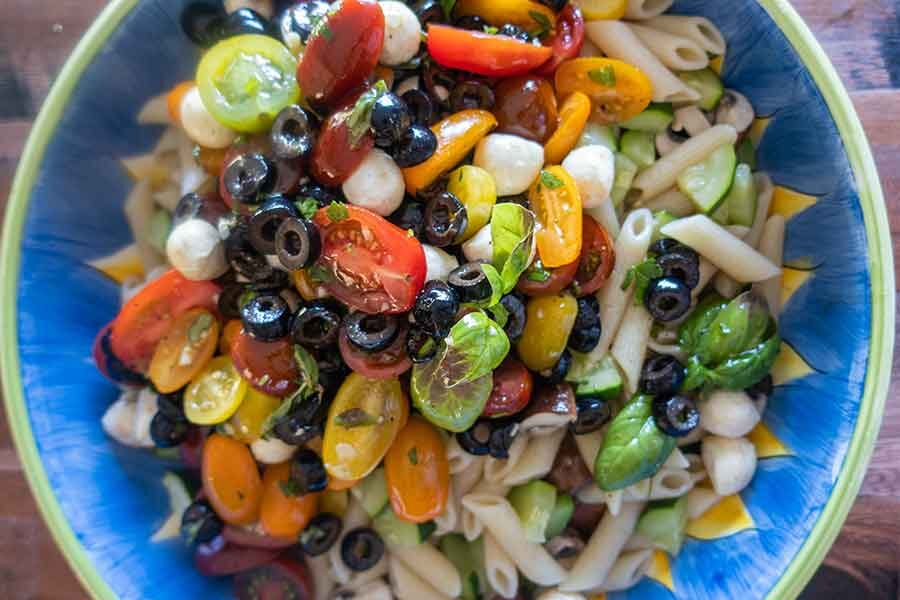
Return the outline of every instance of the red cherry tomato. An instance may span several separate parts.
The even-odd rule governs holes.
[[[605,229],[586,213],[583,217],[583,237],[582,252],[578,262],[574,288],[576,295],[583,296],[593,293],[600,289],[610,276],[615,264],[615,256],[614,241]]]
[[[112,322],[102,328],[95,338],[92,350],[93,358],[98,369],[105,377],[117,383],[141,387],[146,386],[146,379],[140,374],[127,367],[112,351],[110,341],[110,335],[112,326]]]
[[[124,306],[112,324],[110,334],[110,347],[114,355],[132,370],[144,372],[149,364],[158,343],[168,330],[174,319],[192,308],[201,307],[217,313],[217,296],[222,291],[219,285],[211,281],[190,281],[175,270],[171,270],[150,283]]]
[[[482,415],[486,417],[503,417],[518,413],[527,406],[531,398],[533,386],[533,378],[528,369],[519,361],[512,357],[507,357],[493,373],[493,389]]]
[[[427,46],[432,59],[442,66],[494,77],[506,77],[528,73],[548,60],[553,52],[550,47],[538,46],[507,36],[490,34],[442,25],[429,25]]]
[[[572,283],[576,275],[579,265],[578,261],[559,267],[548,269],[541,266],[540,261],[536,260],[533,266],[523,273],[517,285],[518,291],[532,297],[558,294]]]
[[[252,548],[233,545],[226,542],[220,537],[207,544],[200,544],[196,549],[194,559],[195,568],[202,574],[206,576],[221,576],[232,575],[255,568],[275,560],[281,551],[274,549]]]
[[[354,144],[351,139],[348,121],[359,95],[355,95],[349,100],[327,117],[320,130],[310,161],[310,166],[313,177],[322,184],[335,187],[343,183],[359,166],[374,146],[374,138],[369,130]]]
[[[278,397],[285,397],[296,391],[299,374],[294,356],[292,344],[286,340],[271,342],[263,342],[242,331],[235,341],[231,349],[231,357],[239,374],[247,380],[251,386],[260,391]]]
[[[252,571],[239,574],[234,580],[233,585],[234,597],[238,600],[311,600],[315,597],[313,583],[305,565],[286,556],[282,556],[270,563],[257,568]]]
[[[407,232],[368,210],[346,205],[346,217],[335,222],[330,219],[328,208],[320,209],[315,217],[322,239],[322,252],[318,264],[330,271],[325,286],[329,293],[352,308],[371,314],[387,313],[392,314],[402,313],[411,309],[419,292],[424,284],[426,269],[425,256],[421,244]]]
[[[566,60],[579,56],[584,42],[585,31],[584,20],[580,9],[573,3],[569,2],[558,15],[554,35],[550,41],[550,45],[552,49],[552,57],[538,69],[537,73],[546,76],[552,76],[560,64]]]
[[[342,329],[339,338],[339,348],[345,363],[354,371],[369,379],[392,379],[412,368],[412,363],[405,349],[406,328],[402,328],[395,342],[387,348],[379,352],[367,353],[357,349],[349,341],[345,329]]]
[[[383,45],[385,28],[383,11],[375,0],[341,0],[336,11],[326,16],[324,21],[315,28],[298,67],[297,77],[301,90],[308,100],[319,106],[328,105],[339,100],[356,87],[361,86],[373,71],[378,62]]]

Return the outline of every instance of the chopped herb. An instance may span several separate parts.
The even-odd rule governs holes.
[[[310,43],[316,37],[321,36],[330,41],[333,37],[333,33],[328,24],[328,18],[336,11],[332,8],[326,15],[320,16],[315,16],[311,17],[311,30],[309,38]]]
[[[408,455],[409,460],[412,465],[418,465],[418,456],[417,449],[414,447],[409,450]]]
[[[540,178],[540,183],[547,187],[548,189],[553,190],[559,189],[565,185],[564,181],[552,173],[548,171],[541,171]]]
[[[444,15],[447,20],[451,20],[452,13],[457,1],[458,0],[439,0],[439,4],[443,11]]]
[[[535,268],[530,270],[529,270],[526,276],[527,280],[534,282],[543,283],[550,279],[551,275],[549,271],[545,270],[543,267],[539,266]]]
[[[494,35],[498,34],[499,30],[500,29],[494,26],[486,25],[482,28],[486,34]]]
[[[333,277],[331,271],[319,264],[315,264],[307,269],[307,273],[310,279],[314,283],[325,283],[331,281]]]
[[[242,309],[245,306],[257,296],[257,293],[251,289],[246,289],[241,295],[238,299],[238,307]]]
[[[536,11],[529,11],[529,16],[538,24],[538,28],[531,32],[534,36],[542,38],[549,34],[553,28],[553,26],[548,17],[543,13]]]
[[[594,82],[607,87],[616,87],[616,76],[615,71],[612,65],[607,65],[599,69],[590,70],[588,73],[589,78]]]
[[[294,347],[294,358],[299,372],[298,381],[298,388],[297,395],[304,400],[318,391],[319,375],[319,369],[318,364],[314,357],[303,347],[295,344]]]
[[[296,497],[302,494],[301,486],[296,480],[292,479],[288,479],[287,481],[279,481],[279,486],[282,492],[285,496],[292,497]]]
[[[495,322],[501,327],[505,327],[509,318],[509,313],[502,303],[498,303],[493,306],[488,308],[487,311]]]
[[[201,341],[212,325],[214,320],[212,316],[208,313],[204,312],[196,318],[189,328],[188,333],[188,338],[191,344],[195,344]]]
[[[426,31],[421,31],[420,34],[420,41],[423,43],[427,43],[428,39],[428,36]],[[397,68],[399,67],[395,67],[395,69]]]
[[[305,197],[300,200],[296,201],[295,205],[304,219],[312,219],[318,209],[318,202],[313,198],[309,197]]]
[[[259,378],[258,383],[260,386],[264,386],[270,382],[271,380],[270,376],[267,374],[265,374]]]
[[[629,269],[621,287],[622,291],[627,290],[634,282],[635,288],[634,296],[636,304],[643,303],[647,288],[651,280],[658,278],[663,276],[663,270],[654,259],[648,258]]]
[[[383,80],[379,80],[361,95],[354,106],[347,119],[347,124],[351,146],[355,148],[371,129],[371,115],[375,102],[383,95],[389,93],[388,87]]]
[[[406,231],[407,237],[411,238],[415,237],[415,232],[411,229],[407,229]]]
[[[345,204],[334,201],[326,208],[326,213],[332,223],[336,223],[345,220],[349,217],[349,213]]]
[[[348,429],[359,427],[370,426],[374,425],[378,423],[378,419],[361,409],[357,408],[353,408],[343,412],[335,417],[334,423],[339,426]]]

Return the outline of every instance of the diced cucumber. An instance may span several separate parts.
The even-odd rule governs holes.
[[[352,488],[351,492],[359,501],[368,515],[371,517],[380,514],[388,502],[388,493],[385,475],[383,468],[378,468]]]
[[[556,503],[557,490],[552,484],[539,480],[535,480],[526,484],[512,488],[507,497],[520,519],[526,538],[530,541],[536,543],[544,543],[546,539],[545,535],[552,511]]]
[[[729,213],[727,201],[723,201],[719,206],[709,217],[718,224],[724,226],[728,226],[728,213]]]
[[[629,130],[646,132],[655,134],[666,130],[674,119],[674,112],[671,104],[665,103],[651,103],[642,113],[622,123],[621,126],[625,129]]]
[[[687,85],[699,93],[701,97],[699,104],[700,108],[707,111],[715,110],[724,92],[724,87],[720,78],[712,69],[706,68],[705,69],[694,71],[687,71],[679,73],[679,78]]]
[[[657,547],[674,556],[678,554],[683,543],[688,519],[687,504],[687,495],[679,498],[651,502],[644,511],[636,527],[636,533],[643,536],[649,540]]]
[[[170,513],[165,522],[151,537],[151,542],[158,542],[179,537],[182,518],[184,512],[192,502],[192,495],[185,481],[178,475],[172,472],[166,472],[162,479],[162,483],[168,495]]]
[[[412,523],[401,520],[394,512],[390,506],[385,506],[383,510],[375,517],[372,524],[373,528],[382,538],[388,544],[404,547],[415,546],[425,542],[431,534],[435,531],[436,527],[432,521],[419,524]]]
[[[592,122],[588,122],[585,127],[575,147],[580,147],[594,145],[601,145],[607,147],[613,153],[617,152],[619,146],[617,130],[612,126]]]
[[[750,166],[742,163],[737,166],[732,187],[723,203],[727,211],[727,224],[752,227],[755,219],[757,209],[758,195],[753,175]]]
[[[347,510],[349,503],[349,493],[347,490],[335,491],[327,490],[321,496],[319,504],[320,511],[330,513],[340,517],[344,516]]]
[[[664,237],[661,233],[661,228],[678,219],[676,216],[666,210],[661,210],[653,213],[654,219],[654,230],[652,238],[652,242],[655,242]]]
[[[166,243],[171,230],[172,222],[172,218],[168,211],[159,208],[153,215],[147,224],[146,235],[148,243],[155,249],[162,254],[166,254]]]
[[[621,208],[636,176],[638,171],[638,166],[627,156],[621,153],[615,153],[615,175],[613,185],[611,192],[611,197],[616,208]]]
[[[568,525],[572,518],[575,506],[572,496],[566,493],[558,492],[555,505],[551,513],[545,533],[548,540],[562,533]]]
[[[587,353],[571,352],[572,360],[570,367],[564,379],[570,383],[577,383],[588,378],[593,371],[597,369],[599,362],[592,360],[591,355]]]
[[[709,215],[713,213],[724,199],[730,188],[734,179],[736,164],[736,156],[734,146],[726,144],[712,152],[705,160],[686,169],[679,175],[677,181],[679,189],[691,200],[700,212]]]
[[[617,399],[622,392],[624,383],[621,374],[612,357],[607,354],[599,363],[589,366],[581,366],[575,371],[573,362],[573,367],[566,379],[570,382],[575,384],[576,397],[598,396],[606,400]]]
[[[752,140],[747,136],[737,145],[737,156],[738,162],[746,164],[750,167],[753,172],[757,169],[756,149]]]
[[[621,152],[628,157],[641,169],[651,166],[656,160],[655,134],[641,131],[628,130],[622,135],[621,142]]]
[[[486,581],[484,570],[484,554],[482,537],[470,543],[460,534],[450,534],[443,537],[440,542],[440,548],[442,552],[454,565],[459,573],[462,584],[462,590],[460,598],[464,600],[477,600],[480,596],[481,583]]]

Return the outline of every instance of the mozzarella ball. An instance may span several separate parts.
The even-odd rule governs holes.
[[[360,586],[356,589],[348,592],[347,596],[356,600],[393,600],[394,596],[389,585],[380,579]],[[338,589],[334,597],[339,598],[343,597]]]
[[[205,106],[200,95],[198,88],[195,86],[185,94],[181,102],[180,111],[181,125],[187,136],[194,142],[203,147],[214,149],[221,149],[229,147],[237,137],[237,133],[216,120]]]
[[[489,172],[495,179],[497,196],[509,196],[525,192],[539,175],[544,162],[544,153],[541,145],[518,136],[506,134],[491,134],[482,139],[477,146],[473,163]]]
[[[233,13],[240,9],[245,8],[252,9],[267,19],[271,19],[274,11],[272,0],[224,0],[224,7],[227,13]]]
[[[569,153],[562,163],[563,168],[572,176],[578,187],[584,208],[593,208],[598,207],[608,200],[613,184],[615,175],[614,156],[609,149],[601,145],[592,145],[578,148]]]
[[[259,462],[265,464],[278,464],[286,461],[290,459],[296,451],[298,447],[287,444],[279,439],[274,437],[268,438],[260,438],[251,443],[251,451],[255,459]]]
[[[143,388],[138,395],[136,403],[133,425],[133,436],[138,447],[150,448],[156,446],[150,433],[150,429],[151,423],[158,410],[158,396],[149,388]]]
[[[101,419],[102,428],[107,434],[121,444],[128,446],[138,446],[134,434],[134,426],[136,411],[135,392],[124,392],[114,403],[109,406]]]
[[[538,597],[538,600],[585,600],[585,596],[579,593],[569,593],[553,590],[546,591]]]
[[[356,170],[343,184],[342,189],[345,196],[350,203],[372,211],[382,216],[387,216],[394,212],[402,203],[405,195],[406,187],[402,172],[392,158],[385,152],[376,148],[371,151]]]
[[[711,435],[703,439],[702,446],[702,459],[708,475],[713,485],[715,492],[721,496],[726,496],[738,493],[746,487],[752,479],[756,470],[757,458],[753,444],[745,438],[738,438],[734,439]]]
[[[225,255],[224,244],[216,228],[203,219],[194,218],[187,220],[176,226],[169,236],[166,245],[166,252],[169,263],[185,277],[192,280],[209,280],[214,279],[224,274],[228,268]]]
[[[380,3],[384,15],[385,27],[384,41],[379,60],[381,64],[392,66],[406,63],[416,56],[420,48],[422,31],[418,16],[403,2],[388,0]]]
[[[760,422],[760,414],[753,402],[744,391],[716,390],[706,400],[698,404],[701,417],[701,426],[711,433],[719,436],[731,438],[739,438],[748,434]]]
[[[440,249],[426,244],[422,245],[424,252],[427,266],[426,281],[439,280],[446,281],[450,273],[459,266],[457,258]]]
[[[476,234],[462,245],[462,250],[465,257],[469,262],[483,261],[492,262],[493,258],[493,248],[492,235],[490,223],[480,229]]]

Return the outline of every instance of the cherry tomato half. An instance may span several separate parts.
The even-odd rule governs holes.
[[[255,522],[258,516],[262,492],[262,483],[256,463],[248,447],[242,443],[226,436],[214,432],[206,439],[203,450],[202,469],[203,490],[207,498],[217,513],[225,522],[238,525],[245,525]]]
[[[339,186],[358,168],[374,146],[374,137],[369,130],[354,144],[352,140],[348,123],[358,96],[354,95],[326,118],[320,130],[310,161],[310,169],[315,179],[324,185]]]
[[[534,31],[541,25],[537,19],[544,20],[552,26],[556,18],[554,11],[544,4],[533,0],[457,0],[454,10],[455,17],[468,16],[478,16],[491,25],[500,27],[506,24],[516,25],[528,31]]]
[[[387,313],[391,314],[402,313],[411,309],[419,292],[424,284],[426,269],[425,256],[421,244],[406,232],[372,212],[358,207],[346,205],[346,217],[332,222],[327,208],[320,209],[315,216],[315,222],[319,227],[322,240],[322,251],[319,263],[331,273],[325,286],[331,294],[352,308],[371,314]]]
[[[350,369],[370,379],[389,379],[397,377],[411,368],[412,363],[406,351],[406,328],[402,329],[393,344],[382,351],[371,353],[367,353],[357,349],[349,341],[346,330],[342,328],[339,339],[339,346],[342,357]]]
[[[450,477],[445,445],[441,436],[433,426],[421,418],[412,418],[400,432],[385,457],[385,474],[392,508],[401,520],[414,523],[421,523],[431,520],[444,512],[449,495]]]
[[[531,398],[533,387],[533,379],[529,370],[519,361],[509,355],[493,373],[493,388],[489,399],[482,414],[486,417],[503,417],[515,414],[523,410],[528,404]]]
[[[566,265],[550,269],[544,268],[539,259],[521,275],[516,289],[525,295],[533,297],[557,294],[566,288],[574,281],[579,265],[578,260]]]
[[[214,282],[188,280],[175,270],[171,270],[146,286],[124,306],[112,325],[110,333],[110,346],[115,356],[132,369],[142,372],[147,368],[159,341],[168,332],[174,318],[193,308],[200,307],[215,312],[217,308],[216,299],[222,288]]]
[[[496,100],[493,111],[498,121],[497,132],[517,135],[544,145],[557,128],[558,114],[556,97],[551,82],[541,77],[529,76],[520,76],[503,80],[495,89]]]
[[[574,180],[562,166],[552,166],[544,169],[530,188],[528,196],[540,227],[535,235],[539,257],[545,267],[557,267],[569,264],[577,260],[581,251],[582,239],[582,204],[580,194]]]
[[[589,119],[592,108],[590,100],[584,93],[576,91],[569,95],[563,102],[559,110],[559,123],[553,135],[547,141],[544,148],[545,164],[560,164],[568,154],[577,144]]]
[[[558,66],[555,76],[555,86],[559,96],[566,96],[575,91],[581,91],[590,97],[595,107],[595,116],[601,123],[610,124],[625,121],[641,113],[650,103],[653,93],[651,80],[639,69],[622,61],[606,58],[593,57],[569,59]]]
[[[539,372],[552,368],[558,361],[566,347],[569,336],[574,326],[578,308],[576,299],[567,293],[555,296],[543,296],[529,300],[526,308],[527,316],[525,327],[522,336],[517,344],[517,351],[523,363],[532,371]]]
[[[231,347],[231,355],[238,373],[254,388],[267,394],[278,397],[285,397],[296,391],[299,374],[294,355],[292,343],[284,339],[272,342],[263,342],[242,331]]]
[[[263,529],[268,535],[278,538],[295,539],[306,526],[317,511],[320,494],[309,494],[294,496],[285,495],[284,489],[291,476],[291,470],[290,461],[266,467],[263,477],[262,485],[263,489],[260,508],[260,523]]]
[[[555,33],[550,41],[550,45],[553,51],[551,58],[538,69],[537,73],[546,76],[552,76],[563,61],[574,58],[578,56],[584,43],[585,32],[584,27],[584,19],[580,9],[573,2],[569,2],[558,15],[556,23]]]
[[[600,289],[610,276],[614,268],[616,259],[614,241],[606,230],[586,213],[583,217],[583,237],[582,252],[578,264],[574,288],[576,295],[583,296],[593,293]]]
[[[202,370],[215,353],[219,336],[219,323],[212,313],[202,308],[195,308],[184,313],[176,318],[164,337],[158,343],[148,369],[148,376],[158,391],[165,394],[174,392],[183,387],[193,379],[196,374]]]
[[[272,562],[258,567],[252,570],[240,573],[234,578],[233,585],[234,597],[238,600],[308,600],[315,597],[313,582],[307,568],[304,563],[293,560],[284,555]]]
[[[494,77],[506,77],[528,73],[549,59],[553,51],[548,47],[534,45],[511,37],[461,29],[449,26],[432,24],[428,26],[428,51],[432,59],[442,66]]]
[[[110,341],[112,322],[101,329],[95,338],[92,350],[92,356],[99,371],[107,378],[119,384],[141,387],[146,386],[146,381],[143,375],[132,370],[119,359],[112,351]]]

